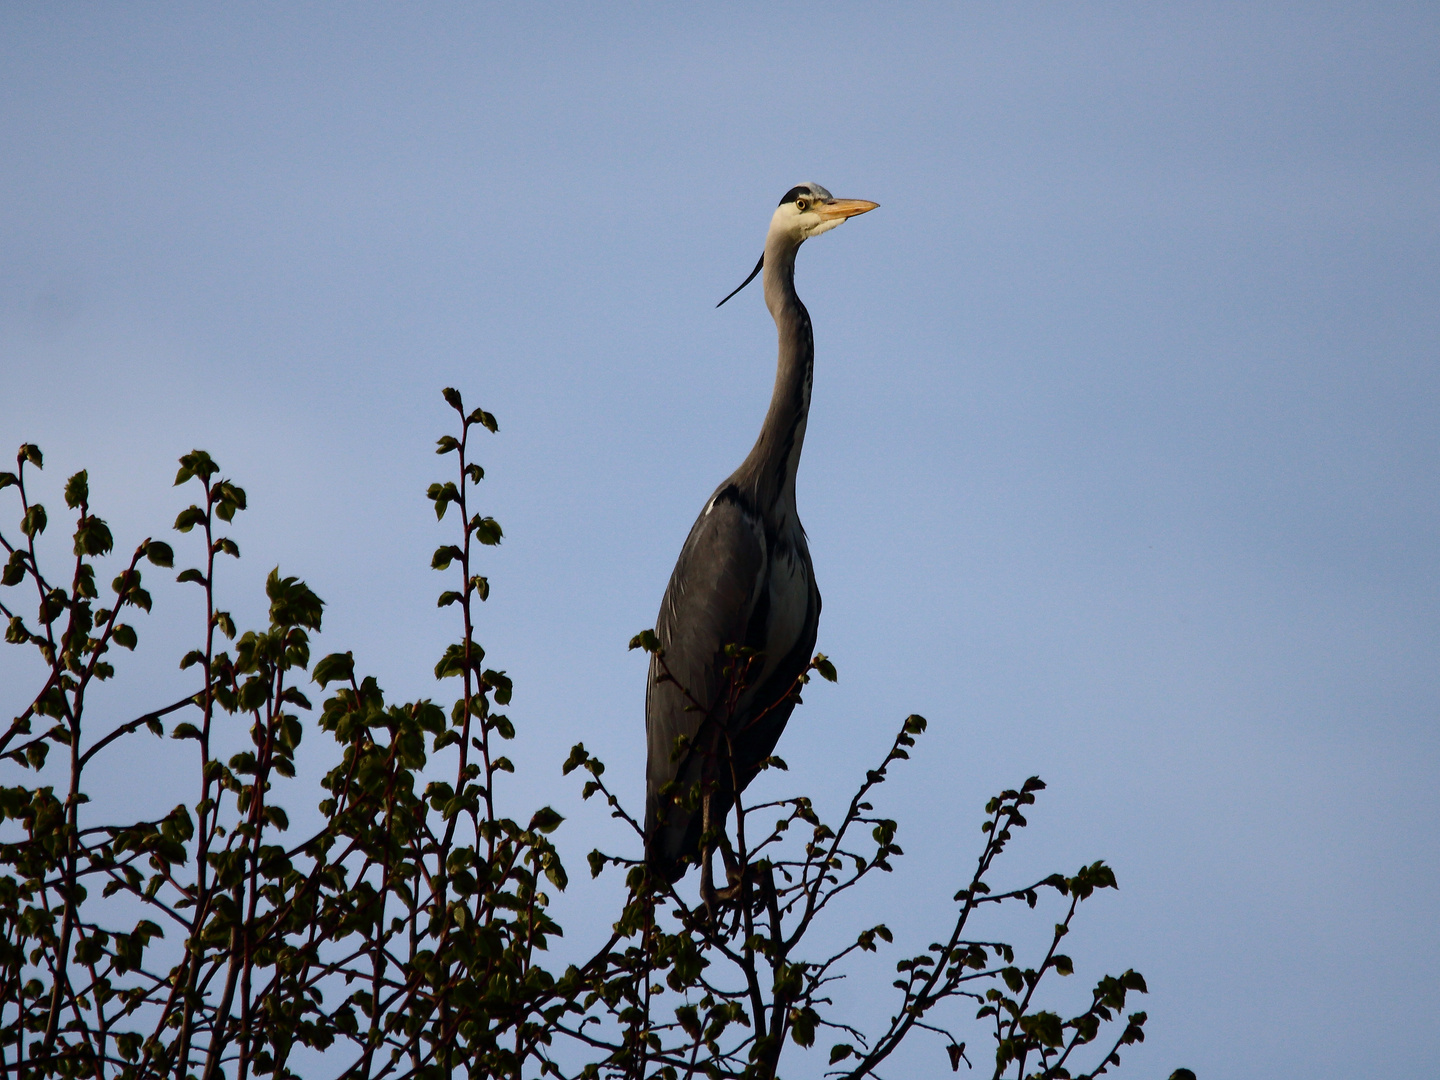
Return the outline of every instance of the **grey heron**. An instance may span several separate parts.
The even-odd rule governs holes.
[[[772,753],[793,708],[798,677],[807,669],[816,640],[821,605],[805,534],[796,511],[795,484],[811,398],[814,346],[810,317],[794,287],[795,257],[802,243],[878,206],[870,201],[835,198],[813,182],[788,190],[772,216],[762,256],[750,276],[718,305],[724,304],[763,271],[764,297],[778,331],[778,365],[772,398],[753,449],[734,473],[714,490],[689,533],[665,591],[655,630],[660,652],[651,659],[646,699],[647,745],[646,860],[653,873],[667,882],[677,881],[693,861],[703,861],[702,891],[713,897],[709,851],[701,852],[702,834],[722,829],[732,805]],[[738,660],[730,646],[747,650],[748,671],[742,685],[726,673]]]

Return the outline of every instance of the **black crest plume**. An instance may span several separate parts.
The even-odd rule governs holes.
[[[744,289],[760,272],[763,267],[764,261],[763,251],[761,257],[748,277],[740,285],[717,304],[717,308],[725,303],[740,291]]]

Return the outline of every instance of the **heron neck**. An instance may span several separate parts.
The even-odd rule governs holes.
[[[766,243],[763,280],[765,299],[777,327],[778,343],[777,373],[771,401],[755,445],[735,476],[754,492],[759,508],[775,519],[770,523],[774,528],[800,527],[795,514],[795,479],[802,450],[811,395],[814,351],[812,328],[808,313],[793,287],[795,258],[798,247],[788,237],[772,235]]]

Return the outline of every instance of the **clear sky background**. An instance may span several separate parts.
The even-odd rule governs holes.
[[[1008,880],[1106,858],[1122,890],[1094,901],[1072,942],[1077,984],[1132,965],[1149,977],[1150,1034],[1121,1075],[1252,1078],[1440,1076],[1440,501],[1440,10],[1431,5],[819,6],[795,2],[727,9],[526,5],[518,15],[467,6],[4,5],[0,22],[0,444],[41,443],[54,520],[63,476],[83,466],[123,548],[167,526],[188,499],[168,487],[177,455],[203,445],[252,496],[234,532],[246,557],[228,572],[238,622],[257,623],[269,567],[305,577],[329,603],[321,649],[350,649],[397,699],[437,693],[428,673],[451,629],[427,558],[442,535],[422,494],[445,464],[430,449],[451,420],[438,391],[451,384],[498,415],[502,433],[482,443],[485,506],[505,525],[506,542],[484,560],[495,591],[479,631],[493,662],[516,677],[520,811],[549,800],[571,816],[561,833],[577,879],[560,910],[576,953],[601,932],[615,888],[584,882],[583,851],[623,840],[557,769],[577,738],[603,757],[632,807],[642,800],[644,663],[625,643],[649,624],[692,517],[752,444],[773,382],[774,330],[756,288],[713,310],[753,265],[778,196],[805,179],[883,205],[801,250],[797,281],[817,327],[816,387],[798,493],[825,602],[820,639],[842,679],[809,692],[779,747],[792,772],[773,781],[834,809],[910,711],[931,719],[918,759],[884,797],[908,856],[845,919],[887,919],[922,949],[973,855],[982,801],[1034,772],[1049,781]],[[156,583],[157,608],[111,702],[117,720],[184,692],[174,661],[198,629],[194,594]],[[113,800],[174,805],[181,758],[152,744],[123,763]],[[888,959],[841,993],[856,1016],[884,1009]],[[29,665],[0,652],[3,707],[18,709]],[[920,1047],[895,1075],[939,1075],[939,1046]]]

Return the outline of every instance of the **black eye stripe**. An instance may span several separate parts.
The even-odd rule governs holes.
[[[813,198],[813,190],[807,186],[798,186],[789,190],[781,200],[778,205],[783,205],[787,203],[792,202],[801,197],[809,198]]]

